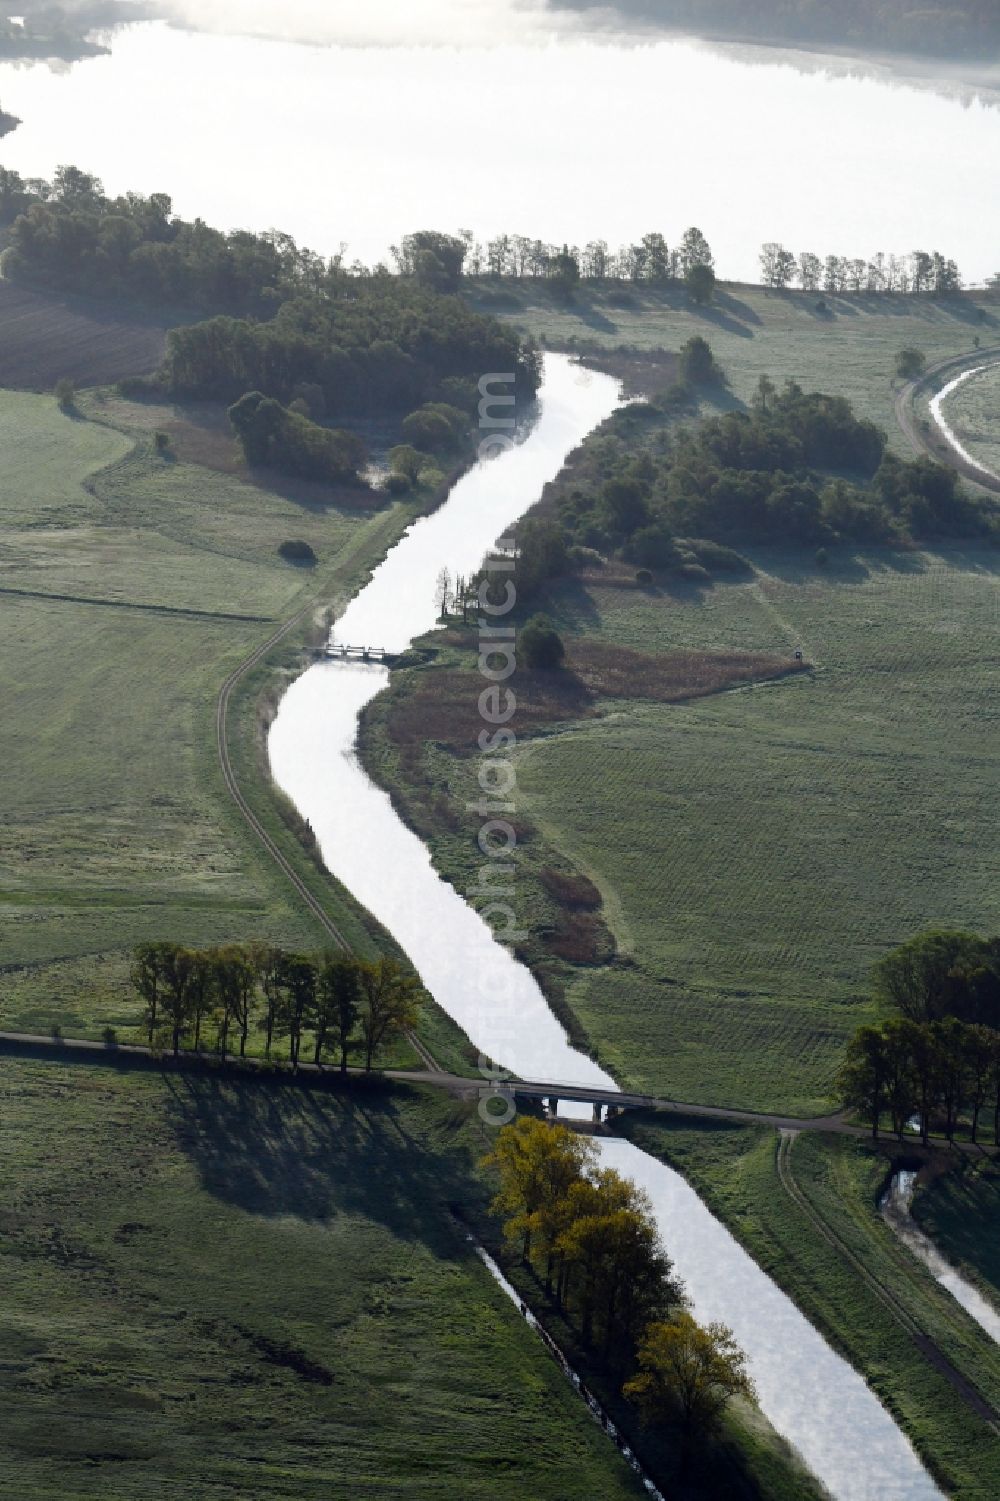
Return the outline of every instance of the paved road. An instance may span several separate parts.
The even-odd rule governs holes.
[[[425,1070],[387,1070],[383,1076],[395,1082],[434,1087],[462,1097],[478,1098],[484,1091],[526,1099],[572,1101],[601,1106],[649,1109],[678,1116],[720,1120],[791,1130],[827,1131],[860,1136],[868,1134],[863,1128],[849,1124],[838,1114],[806,1119],[694,1104],[647,1095],[540,1081],[511,1080],[495,1086],[484,1079],[455,1075],[430,1066]],[[92,1063],[100,1058],[111,1063],[133,1061],[194,1070],[216,1068],[221,1061],[216,1053],[181,1053],[176,1062],[170,1054],[156,1053],[144,1046],[133,1044],[107,1045],[101,1042],[4,1031],[0,1033],[0,1050],[50,1053],[63,1059]],[[336,1078],[339,1069],[302,1062],[298,1073],[307,1078],[322,1076]],[[229,1067],[254,1073],[261,1062],[228,1054],[225,1061]],[[348,1072],[357,1078],[365,1072],[352,1067]],[[287,1075],[290,1082],[295,1076],[288,1070]]]

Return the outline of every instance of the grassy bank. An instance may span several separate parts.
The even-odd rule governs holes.
[[[739,285],[721,286],[711,307],[696,309],[683,289],[616,288],[604,290],[583,288],[569,305],[552,296],[542,284],[502,282],[477,284],[468,293],[474,306],[492,313],[552,347],[663,349],[676,350],[696,333],[708,340],[727,375],[735,398],[747,402],[762,372],[778,383],[792,378],[808,390],[831,391],[851,399],[861,415],[877,421],[903,451],[893,412],[895,356],[904,347],[922,348],[930,362],[974,350],[976,337],[986,344],[997,341],[998,323],[996,306],[971,294],[942,301],[928,298],[783,292]]]
[[[1000,1442],[917,1346],[907,1327],[892,1313],[854,1263],[821,1236],[812,1220],[788,1195],[777,1174],[775,1133],[753,1128],[714,1127],[635,1116],[623,1127],[629,1137],[682,1172],[723,1222],[829,1340],[863,1375],[908,1434],[944,1489],[958,1501],[990,1501],[1000,1486]],[[889,1290],[922,1331],[994,1406],[1000,1399],[1000,1351],[898,1240],[878,1214],[878,1200],[892,1160],[867,1144],[842,1138],[802,1135],[796,1140],[790,1159],[795,1182],[812,1211],[855,1256],[871,1278]]]
[[[494,1498],[499,1490],[554,1501],[576,1493],[623,1499],[643,1494],[546,1353],[474,1255],[447,1214],[450,1202],[481,1206],[485,1190],[473,1171],[481,1133],[452,1102],[408,1092],[315,1096],[214,1082],[0,1061],[9,1188],[0,1218],[0,1255],[6,1292],[0,1323],[0,1377],[4,1406],[1,1494],[27,1501],[85,1497],[320,1497],[362,1495]]]
[[[155,410],[88,392],[75,415],[63,413],[52,398],[0,392],[0,430],[9,480],[1,498],[4,576],[0,596],[5,647],[0,673],[5,714],[0,786],[5,812],[0,948],[0,1016],[6,1028],[93,1036],[110,1024],[126,1036],[141,1016],[127,983],[129,951],[136,942],[170,937],[197,946],[262,936],[291,947],[319,948],[325,937],[242,822],[224,787],[215,752],[215,703],[224,679],[284,620],[316,601],[335,606],[349,598],[427,498],[374,510],[363,492],[321,495],[317,488],[255,482],[232,460],[232,443],[202,416]],[[246,749],[239,771],[350,939],[373,948],[372,935],[351,900],[315,867],[280,820],[258,756],[258,695],[282,681],[261,672],[233,708],[233,722]],[[308,539],[320,559],[315,570],[294,569],[278,556],[279,543],[290,536]],[[303,623],[266,669],[297,670],[313,612],[307,608]],[[436,1015],[429,1029],[454,1051],[461,1042]],[[152,426],[171,429],[170,449],[157,454]]]
[[[521,830],[516,901],[532,937],[524,948],[578,1034],[630,1086],[687,1100],[811,1114],[827,1108],[845,1041],[870,1012],[868,977],[872,963],[903,936],[928,924],[992,929],[997,919],[990,792],[998,773],[990,706],[996,683],[996,554],[954,551],[946,555],[875,552],[812,568],[797,554],[756,553],[754,576],[740,582],[637,588],[633,577],[611,568],[560,584],[545,601],[573,656],[619,651],[633,677],[587,694],[551,687],[539,698],[534,674],[519,674],[517,821]],[[369,719],[365,758],[432,846],[439,869],[462,890],[480,863],[475,821],[463,814],[477,778],[476,711],[480,682],[472,649],[455,632],[429,639],[432,661],[396,674],[393,697],[375,704]],[[679,651],[752,653],[788,663],[799,646],[814,668],[805,674],[674,703],[657,698],[660,677]],[[586,881],[560,897],[559,875]],[[418,719],[426,731],[418,742],[409,731]]]

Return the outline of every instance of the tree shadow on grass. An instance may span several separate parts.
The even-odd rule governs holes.
[[[755,336],[752,328],[732,315],[717,301],[707,306],[699,306],[691,303],[687,309],[693,318],[697,318],[722,332],[746,339],[753,339]]]
[[[927,559],[920,553],[904,549],[853,550],[847,547],[830,547],[828,565],[817,564],[814,549],[804,548],[801,552],[754,550],[745,549],[755,568],[786,583],[806,587],[819,583],[828,585],[843,584],[856,585],[877,574],[888,573],[919,575],[927,571]]]
[[[829,562],[825,567],[818,564],[811,548],[799,552],[744,548],[754,567],[785,582],[797,585],[849,583],[855,584],[876,576],[890,574],[916,577],[927,573],[935,560],[962,570],[989,576],[1000,574],[1000,552],[970,544],[938,544],[931,541],[921,544],[920,549],[836,546],[828,548]]]
[[[266,1217],[292,1216],[317,1223],[345,1214],[357,1214],[387,1226],[399,1237],[423,1240],[442,1255],[454,1256],[457,1244],[446,1214],[447,1203],[480,1196],[470,1170],[469,1155],[459,1146],[436,1145],[433,1153],[415,1140],[407,1126],[405,1104],[418,1096],[403,1087],[342,1088],[328,1091],[262,1082],[251,1085],[200,1075],[166,1075],[168,1126],[182,1152],[194,1163],[206,1191],[250,1214]]]

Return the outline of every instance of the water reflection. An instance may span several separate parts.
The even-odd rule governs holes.
[[[985,164],[1000,158],[1000,112],[975,101],[964,107],[916,86],[887,86],[885,74],[859,75],[854,63],[767,50],[747,52],[673,40],[633,46],[566,36],[550,47],[502,38],[473,48],[315,47],[188,31],[152,23],[116,34],[111,52],[62,75],[0,63],[0,101],[23,125],[3,143],[3,163],[29,177],[50,175],[70,155],[116,193],[135,188],[171,192],[178,212],[227,228],[282,228],[323,254],[348,244],[348,256],[373,264],[414,227],[472,228],[481,239],[520,231],[553,243],[632,243],[654,228],[674,244],[688,224],[702,226],[724,278],[757,281],[759,245],[780,238],[792,249],[857,256],[937,248],[958,261],[967,282],[982,282],[995,271],[995,232],[990,212],[969,212],[982,198]],[[650,187],[650,162],[670,162],[671,192],[667,211]],[[233,141],[254,139],[253,153],[234,151]],[[177,110],[178,79],[184,80],[185,110]],[[820,71],[808,73],[785,63],[789,58]],[[693,135],[696,147],[677,151]]]

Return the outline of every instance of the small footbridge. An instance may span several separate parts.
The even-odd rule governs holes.
[[[360,646],[338,643],[330,643],[316,653],[320,658],[328,660],[346,660],[387,664],[391,659],[391,655],[384,647]]]

